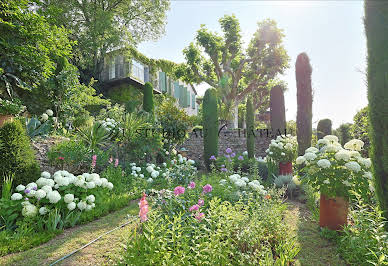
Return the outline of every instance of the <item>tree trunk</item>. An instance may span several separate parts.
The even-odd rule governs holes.
[[[231,118],[228,120],[227,125],[228,129],[234,129],[238,128],[238,104],[232,106],[230,112],[231,110]]]

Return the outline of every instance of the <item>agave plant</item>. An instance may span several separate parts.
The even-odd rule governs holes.
[[[43,123],[40,122],[37,118],[33,117],[34,118],[26,119],[26,127],[27,133],[31,139],[37,136],[47,136],[51,130],[52,125],[50,120],[48,120]]]
[[[94,151],[98,148],[101,148],[107,145],[111,139],[114,139],[117,134],[113,131],[109,131],[105,129],[101,123],[96,122],[91,126],[85,129],[77,129],[82,140],[92,151]]]

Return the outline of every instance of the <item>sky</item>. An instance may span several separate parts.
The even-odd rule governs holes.
[[[295,61],[298,54],[305,51],[308,55],[313,69],[312,75],[313,97],[313,128],[317,123],[319,119],[330,118],[333,122],[333,128],[337,128],[340,124],[353,121],[353,117],[357,111],[367,105],[366,80],[365,72],[366,68],[366,42],[363,21],[363,2],[350,0],[334,1],[201,1],[181,1],[172,1],[168,15],[165,35],[156,41],[143,42],[139,46],[139,50],[149,57],[166,59],[179,63],[184,62],[184,57],[182,51],[190,42],[194,41],[195,35],[201,24],[205,24],[208,29],[221,33],[218,21],[224,14],[235,14],[240,22],[243,40],[246,46],[257,29],[257,23],[267,18],[273,19],[278,23],[278,27],[284,30],[284,46],[290,57],[290,67],[280,78],[287,82],[289,88],[285,93],[286,116],[287,120],[296,120],[297,103],[296,98]],[[209,85],[201,84],[198,88],[198,95],[203,95]]]

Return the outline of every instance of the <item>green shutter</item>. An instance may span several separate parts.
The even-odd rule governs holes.
[[[161,92],[165,92],[167,91],[166,82],[166,73],[164,72],[159,72],[159,88]]]
[[[180,107],[184,107],[185,95],[185,89],[183,85],[179,85],[180,90],[179,97],[179,103]]]
[[[179,83],[180,82],[176,81],[174,83],[174,97],[178,100],[179,100],[179,96],[180,88]]]
[[[172,87],[172,81],[170,77],[167,77],[166,81],[167,79],[167,93],[170,95],[172,95],[172,89],[171,91]]]
[[[190,91],[188,88],[187,93],[187,102],[186,106],[189,107],[190,107],[190,103],[191,105],[190,100]]]
[[[191,103],[192,109],[196,109],[195,108],[196,100],[195,102],[196,98],[196,96],[193,92],[192,95],[192,105]]]

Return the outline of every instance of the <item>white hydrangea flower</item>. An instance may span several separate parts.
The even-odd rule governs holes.
[[[151,173],[151,177],[154,178],[158,177],[159,176],[159,172],[158,171],[154,171]]]
[[[313,147],[309,147],[309,148],[305,150],[305,153],[317,153],[319,150],[317,148]]]
[[[373,191],[374,193],[375,189],[372,183],[370,181],[369,186],[369,188],[372,193]]]
[[[64,197],[64,202],[66,203],[70,203],[74,201],[74,195],[72,194],[66,194]]]
[[[33,190],[34,188],[37,189],[37,187],[38,187],[36,183],[32,182],[32,183],[27,184],[26,189]]]
[[[152,166],[150,165],[148,166],[147,166],[146,170],[147,172],[152,173],[154,170]]]
[[[317,143],[320,145],[320,144],[324,145],[328,145],[330,142],[326,139],[319,139]]]
[[[241,177],[241,176],[237,174],[232,174],[234,175],[229,176],[229,180],[234,183],[240,179]]]
[[[247,150],[246,152],[245,150],[242,154],[243,156],[247,156],[248,154]]]
[[[351,140],[344,145],[344,148],[349,150],[356,151],[361,151],[362,147],[364,146],[364,142],[360,140],[356,139],[353,139]]]
[[[330,161],[326,159],[320,159],[322,160],[318,160],[317,165],[322,168],[329,168],[331,165]]]
[[[341,145],[338,143],[334,143],[332,144],[328,144],[324,149],[325,152],[336,152],[340,150],[341,149]]]
[[[87,211],[93,210],[92,209],[92,205],[87,205],[85,209]]]
[[[38,210],[36,206],[29,203],[27,204],[25,204],[22,210],[22,215],[25,217],[33,217],[37,214]]]
[[[297,156],[296,163],[297,164],[299,165],[302,164],[306,161],[306,158],[303,156],[299,156],[298,158]]]
[[[301,181],[299,180],[297,176],[293,176],[292,180],[294,183],[294,184],[299,186],[300,184],[301,186]]]
[[[243,180],[245,182],[249,182],[249,179],[246,177],[242,177],[241,180]]]
[[[167,165],[164,161],[162,165],[165,167],[167,166]]]
[[[113,188],[113,184],[110,182],[108,182],[107,187],[108,189],[112,190]]]
[[[45,207],[41,207],[39,210],[40,215],[45,215],[48,211],[49,210]]]
[[[55,203],[59,202],[59,201],[61,198],[61,196],[58,191],[54,190],[55,191],[49,191],[51,192],[47,193],[47,199],[49,199],[50,203],[56,204]]]
[[[13,193],[11,197],[11,200],[21,200],[23,198],[22,194],[18,193]]]
[[[45,198],[47,193],[42,189],[38,189],[40,190],[37,190],[34,196],[36,197],[34,198],[41,199]]]
[[[310,152],[306,153],[303,157],[307,160],[310,161],[316,159],[317,155],[315,153],[311,153]]]
[[[46,110],[46,114],[49,116],[53,116],[53,111],[51,109],[47,109],[49,110]]]
[[[246,182],[240,179],[241,180],[238,180],[234,183],[236,186],[241,188],[246,186]]]
[[[25,193],[28,194],[29,197],[34,197],[36,193],[36,191],[34,190],[30,190],[29,193]]]
[[[92,189],[96,187],[95,183],[92,181],[88,182],[86,182],[86,186],[88,189]]]
[[[144,175],[142,174],[140,174],[139,177],[144,178]]]
[[[81,200],[77,205],[78,209],[81,210],[81,211],[86,209],[87,205],[87,203]]]
[[[148,178],[147,181],[148,183],[152,183],[153,181],[153,179],[152,178]]]
[[[95,202],[95,196],[91,194],[92,195],[90,195],[86,197],[86,202],[87,200],[90,204],[91,203]]]
[[[352,171],[357,172],[359,172],[361,170],[361,166],[356,162],[349,162],[345,164],[345,167]]]
[[[327,135],[322,139],[325,139],[332,143],[337,142],[338,142],[338,137],[334,135]]]
[[[188,162],[188,164],[192,165],[196,162],[195,161],[190,159],[186,162]]]
[[[51,177],[51,174],[49,172],[45,171],[41,173],[41,177],[48,179],[52,178]]]
[[[350,155],[349,151],[345,150],[342,150],[338,151],[335,155],[336,160],[340,160],[349,161],[351,156]]]
[[[351,185],[352,184],[348,181],[346,180],[342,182],[344,185],[350,187]]]
[[[75,186],[80,187],[84,187],[85,183],[85,181],[81,179],[77,179],[74,183]]]
[[[330,184],[330,183],[329,179],[326,179],[322,182],[325,184]]]
[[[46,113],[43,113],[41,117],[41,120],[45,122],[46,121],[47,121],[49,117],[48,116]]]
[[[94,180],[95,185],[99,187],[102,186],[102,179],[100,178]]]
[[[51,190],[52,192],[52,187],[48,185],[46,185],[44,186],[40,189],[46,192],[47,195]]]
[[[22,184],[18,185],[15,189],[17,190],[15,191],[21,192],[19,191],[24,191],[26,187],[23,185]]]
[[[286,150],[292,150],[293,146],[291,143],[286,143],[284,147]]]
[[[70,211],[75,209],[76,207],[76,203],[74,202],[70,202],[72,203],[69,203],[68,202],[67,207]]]
[[[227,180],[223,179],[222,179],[219,181],[220,185],[225,185],[227,182]]]
[[[358,160],[359,163],[365,166],[365,168],[370,168],[372,164],[372,163],[370,158],[365,158],[359,157]]]
[[[368,171],[369,172],[365,172],[363,176],[363,177],[367,178],[371,180],[373,179],[372,173]]]

